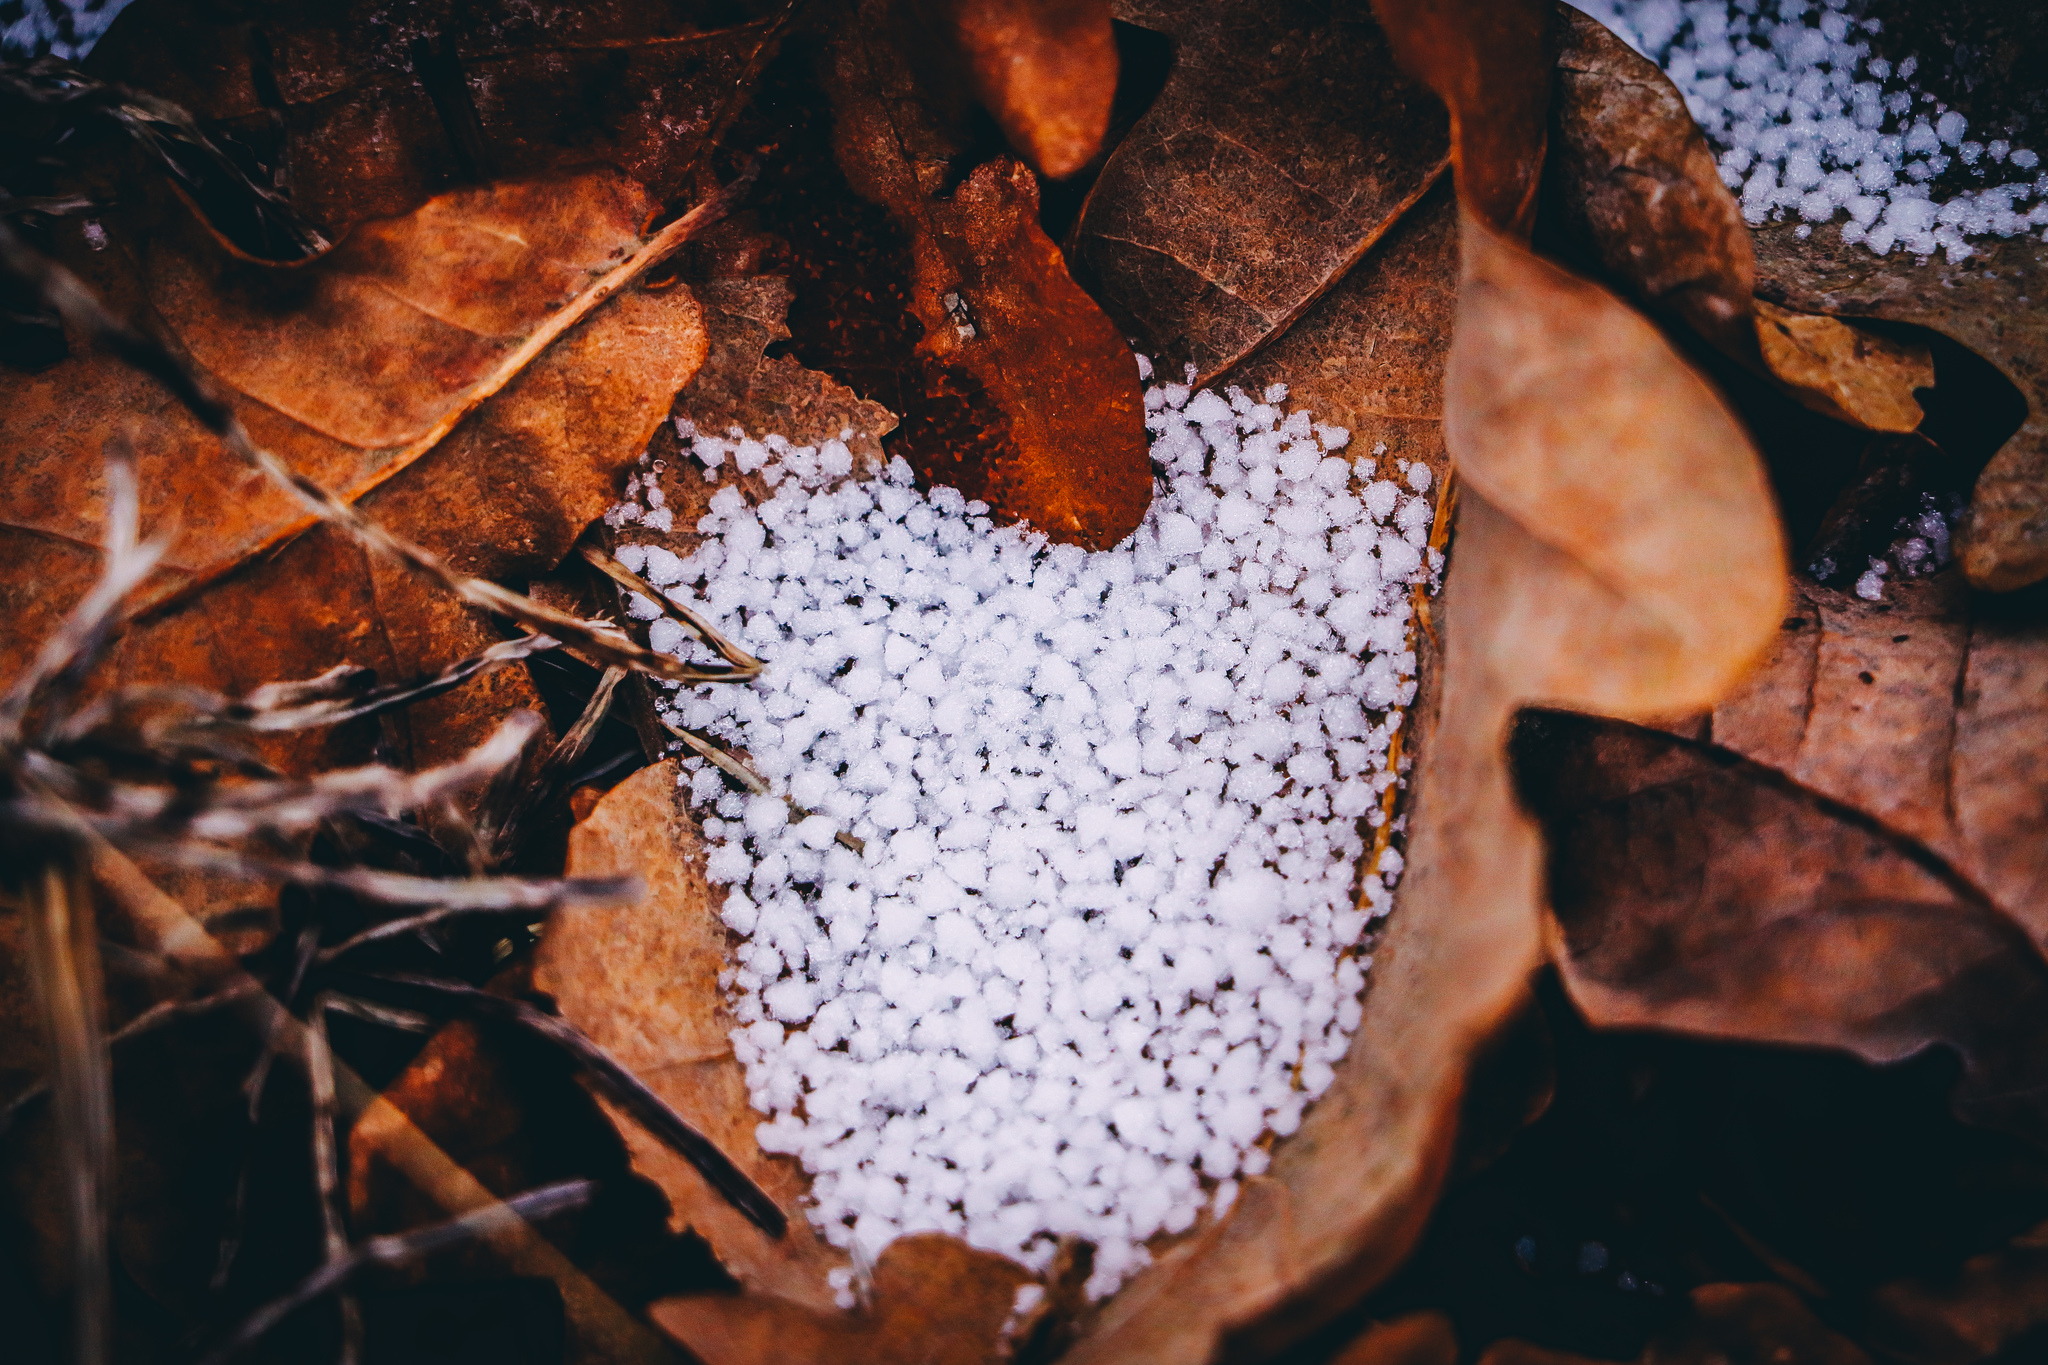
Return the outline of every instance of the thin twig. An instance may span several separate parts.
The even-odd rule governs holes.
[[[604,671],[577,720],[549,753],[498,824],[483,831],[486,845],[493,863],[500,863],[514,852],[528,822],[558,794],[561,783],[583,758],[610,710],[618,687],[628,672],[615,664]]]
[[[537,911],[524,907],[474,906],[460,907],[440,906],[432,910],[379,923],[320,951],[317,962],[326,965],[362,948],[408,935],[459,918],[498,916],[515,917],[525,922],[538,919]]]
[[[327,998],[319,995],[313,1002],[302,1034],[304,1058],[309,1083],[312,1157],[321,1212],[325,1263],[331,1267],[345,1261],[350,1253],[340,1194],[340,1165],[335,1133],[336,1098],[333,1059],[326,1026]],[[342,1334],[338,1358],[341,1365],[356,1365],[361,1349],[362,1326],[360,1310],[354,1296],[344,1292],[338,1295]]]
[[[341,1258],[333,1259],[284,1294],[262,1305],[201,1359],[200,1365],[221,1365],[263,1336],[292,1313],[343,1287],[368,1268],[402,1266],[442,1250],[495,1234],[518,1224],[586,1206],[596,1189],[594,1181],[571,1179],[507,1198],[501,1203],[403,1234],[374,1237],[353,1246]]]
[[[597,547],[587,544],[580,547],[580,555],[596,569],[627,590],[638,594],[682,624],[739,671],[732,676],[735,681],[751,678],[765,667],[764,662],[741,648],[716,629],[708,619],[686,604],[676,601]]]
[[[763,795],[772,793],[769,784],[727,749],[708,736],[669,721],[665,716],[659,716],[662,725],[693,751],[704,757],[755,793]],[[856,854],[865,855],[865,841],[842,830],[834,833],[835,840]],[[783,799],[797,822],[810,818],[816,813],[784,794]]]
[[[359,979],[400,987],[460,1014],[516,1025],[560,1048],[580,1065],[595,1087],[694,1167],[717,1192],[769,1236],[779,1238],[786,1232],[787,1214],[725,1154],[617,1060],[569,1022],[525,1002],[500,996],[474,987],[408,973],[371,974]]]
[[[81,1365],[102,1365],[107,1360],[111,1314],[107,1199],[112,1166],[112,1103],[94,947],[97,941],[88,891],[66,864],[54,859],[45,863],[28,925],[35,979],[51,1051],[57,1143],[70,1236],[74,1359]]]

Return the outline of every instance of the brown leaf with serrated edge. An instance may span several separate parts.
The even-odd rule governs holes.
[[[701,840],[677,790],[678,765],[672,760],[641,770],[608,793],[570,835],[567,876],[637,873],[647,885],[646,897],[635,907],[573,907],[552,914],[534,961],[534,987],[555,997],[563,1015],[633,1072],[773,1197],[791,1216],[785,1236],[772,1239],[734,1208],[687,1162],[607,1104],[638,1169],[668,1196],[674,1230],[694,1229],[741,1284],[784,1304],[830,1312],[834,1299],[825,1274],[846,1258],[819,1238],[800,1207],[806,1179],[792,1158],[762,1153],[753,1136],[761,1117],[750,1105],[744,1068],[733,1054],[729,1035],[735,1026],[717,976],[727,964],[727,934],[705,875]]]
[[[160,320],[230,392],[254,438],[318,481],[354,499],[431,453],[432,505],[403,528],[455,552],[456,568],[486,576],[549,568],[609,498],[611,473],[637,454],[705,353],[701,313],[687,290],[618,293],[564,335],[435,446],[426,445],[532,332],[639,245],[646,195],[611,171],[500,186],[445,195],[405,219],[366,225],[321,259],[290,268],[236,260],[176,204],[140,205],[109,223],[118,250],[94,253],[71,241],[65,254],[95,267],[91,281],[126,311]],[[99,453],[106,440],[130,431],[140,457],[145,534],[177,533],[165,566],[138,597],[141,608],[190,592],[309,525],[298,502],[252,477],[224,447],[149,382],[106,355],[88,352],[32,375],[8,376],[0,416],[12,492],[1,535],[42,571],[20,596],[27,629],[9,636],[0,671],[8,674],[90,580],[94,558],[64,548],[97,543],[103,500]],[[169,220],[151,234],[153,210]]]
[[[1056,179],[1081,171],[1098,153],[1109,125],[1119,66],[1108,0],[933,0],[918,6],[917,20],[935,25],[963,67],[976,99],[989,111],[1013,148],[1036,170]]]
[[[1890,583],[1877,603],[1799,579],[1769,662],[1744,688],[1715,706],[1710,727],[1714,742],[1772,768],[1929,846],[2039,941],[2048,946],[2048,850],[2038,833],[2048,826],[2048,773],[2037,760],[2041,734],[2048,733],[2048,627],[2023,609],[2006,611],[1995,599],[1974,598],[1951,569],[1931,578]]]
[[[1708,1284],[1692,1290],[1687,1314],[1652,1338],[1636,1361],[1636,1365],[1870,1365],[1871,1358],[1859,1347],[1824,1324],[1791,1291],[1773,1284]],[[1494,1343],[1479,1359],[1479,1365],[1595,1365],[1590,1357],[1510,1339]]]
[[[705,1365],[892,1365],[909,1359],[934,1365],[996,1365],[1010,1356],[1004,1330],[1013,1313],[1016,1290],[1034,1278],[1016,1264],[942,1236],[927,1234],[902,1237],[886,1247],[873,1268],[868,1306],[853,1314],[833,1313],[763,1295],[681,1297],[658,1301],[648,1311],[653,1321]]]
[[[1559,87],[1553,122],[1553,156],[1548,174],[1566,227],[1590,245],[1601,264],[1637,301],[1676,316],[1729,356],[1763,374],[1812,411],[1874,431],[1906,432],[1917,428],[1924,415],[1912,391],[1934,384],[1933,361],[1926,346],[1885,336],[1841,319],[1796,313],[1753,298],[1755,271],[1751,232],[1680,92],[1659,68],[1589,16],[1559,4]]]
[[[93,75],[161,93],[286,171],[294,204],[337,236],[357,221],[398,215],[462,183],[601,164],[617,167],[665,204],[679,195],[748,90],[794,8],[788,0],[746,0],[718,7],[631,4],[417,3],[398,7],[370,2],[286,7],[247,15],[192,0],[144,0],[126,8],[85,63]]]
[[[1229,369],[1299,317],[1359,259],[1442,172],[1448,153],[1444,116],[1436,100],[1397,69],[1378,25],[1362,10],[1334,12],[1295,0],[1190,6],[1126,0],[1117,17],[1172,37],[1175,64],[1158,99],[1108,158],[1068,242],[1077,270],[1114,315],[1160,362],[1193,363],[1205,378]]]
[[[1524,716],[1513,747],[1522,796],[1544,825],[1552,851],[1549,884],[1559,970],[1575,1004],[1596,1027],[1661,1029],[1749,1042],[1843,1048],[1876,1063],[1895,1062],[1939,1043],[1956,1049],[1965,1067],[1950,1102],[1961,1119],[2048,1141],[2048,960],[2021,929],[1926,845],[1856,810],[1718,747],[1618,722],[1555,712]]]
[[[916,353],[929,364],[926,388],[950,388],[981,399],[984,430],[971,451],[912,448],[904,452],[922,477],[987,501],[1001,521],[1025,520],[1055,541],[1107,549],[1135,530],[1150,502],[1152,481],[1139,378],[1130,349],[1101,309],[1074,283],[1058,250],[1039,227],[1037,181],[1023,165],[1004,157],[973,168],[953,189],[953,162],[964,150],[919,97],[906,55],[891,40],[877,2],[843,14],[819,74],[835,111],[834,146],[840,168],[856,192],[885,209],[911,242],[907,305],[924,332]]]
[[[2007,592],[2048,577],[2048,308],[2040,296],[2042,272],[2048,269],[2048,245],[2031,235],[1978,241],[1974,254],[1960,262],[1930,259],[1924,265],[1897,251],[1883,257],[1841,240],[1838,224],[1823,224],[1801,239],[1789,223],[1760,228],[1757,235],[1758,296],[1798,311],[1920,325],[1955,340],[1987,361],[2016,387],[2026,406],[2022,422],[1977,478],[1969,519],[1959,531],[1958,556],[1974,587]]]

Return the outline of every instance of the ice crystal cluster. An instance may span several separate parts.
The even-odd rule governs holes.
[[[1146,393],[1158,492],[1143,526],[1116,549],[1091,554],[991,520],[955,489],[918,490],[901,461],[860,478],[843,440],[800,449],[777,437],[685,435],[715,492],[693,553],[626,544],[619,557],[655,585],[705,601],[722,628],[769,663],[756,685],[671,693],[669,719],[745,750],[774,794],[740,793],[700,760],[685,780],[704,820],[727,925],[746,938],[728,982],[763,1147],[796,1155],[813,1176],[814,1220],[830,1240],[870,1258],[897,1235],[937,1229],[1042,1268],[1066,1234],[1096,1244],[1091,1292],[1105,1294],[1146,1261],[1145,1239],[1185,1228],[1267,1163],[1262,1137],[1289,1134],[1328,1084],[1361,1014],[1361,930],[1387,908],[1401,859],[1391,848],[1359,894],[1359,864],[1393,782],[1390,748],[1415,689],[1410,597],[1438,574],[1426,464],[1350,455],[1348,433],[1284,409],[1284,385],[1256,397],[1157,383]],[[646,476],[612,516],[623,535],[674,516]],[[658,649],[697,649],[639,598]],[[773,493],[751,505],[729,476],[757,470]]]
[[[1970,256],[1969,238],[2039,233],[2048,223],[2048,180],[2035,150],[2012,146],[2003,136],[1974,137],[1965,117],[1915,86],[1916,57],[1893,64],[1872,54],[1869,38],[1879,21],[1858,16],[1848,0],[1573,0],[1574,4],[1665,69],[1717,151],[1723,180],[1739,194],[1744,214],[1753,225],[1794,215],[1811,225],[1843,217],[1842,236],[1882,255],[1895,248],[1925,257],[1943,249],[1952,263]],[[1932,183],[1944,175],[1972,183],[1943,194]]]

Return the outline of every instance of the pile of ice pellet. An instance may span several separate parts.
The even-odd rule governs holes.
[[[1954,263],[1972,254],[1967,239],[1992,235],[2008,238],[2048,226],[2048,180],[2035,150],[2015,147],[2004,137],[1972,138],[1967,120],[1912,84],[1917,58],[1892,63],[1872,54],[1868,38],[1879,21],[1859,17],[1846,0],[1571,0],[1665,70],[1719,153],[1720,170],[1753,225],[1795,214],[1809,225],[1847,216],[1842,235],[1882,255],[1895,247],[1924,257],[1941,248]],[[1938,198],[1930,182],[1952,169],[1982,183]]]
[[[670,718],[745,750],[774,793],[748,796],[699,759],[686,781],[704,819],[727,924],[746,939],[729,983],[763,1146],[798,1156],[813,1177],[814,1220],[830,1240],[870,1258],[897,1235],[935,1229],[1043,1268],[1063,1234],[1096,1244],[1091,1292],[1105,1294],[1146,1261],[1145,1238],[1190,1227],[1209,1202],[1228,1207],[1239,1176],[1265,1170],[1264,1135],[1288,1135],[1327,1085],[1358,1021],[1365,961],[1351,953],[1369,919],[1387,910],[1401,858],[1390,848],[1359,897],[1358,868],[1390,783],[1389,748],[1415,690],[1409,598],[1439,572],[1426,464],[1348,456],[1349,433],[1282,410],[1284,385],[1255,398],[1158,384],[1146,396],[1160,489],[1140,530],[1113,551],[1090,553],[992,522],[954,489],[919,492],[902,462],[862,479],[846,445],[685,435],[716,490],[693,554],[626,544],[618,557],[659,587],[703,600],[722,628],[769,663],[758,683],[672,693]],[[611,517],[623,534],[675,510],[646,500],[650,472]],[[774,494],[751,506],[728,476],[759,471]],[[690,654],[679,628],[653,619],[655,647]]]

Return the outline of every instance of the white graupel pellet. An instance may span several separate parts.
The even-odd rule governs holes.
[[[619,558],[658,586],[701,599],[724,630],[769,663],[758,683],[672,693],[670,719],[745,749],[775,794],[737,793],[701,759],[688,764],[729,926],[745,938],[729,983],[763,1147],[797,1156],[813,1177],[813,1218],[829,1240],[871,1257],[899,1234],[938,1229],[1042,1269],[1063,1234],[1096,1244],[1091,1293],[1105,1294],[1146,1261],[1145,1238],[1183,1229],[1267,1163],[1261,1136],[1290,1134],[1327,1085],[1359,1019],[1364,960],[1350,953],[1370,917],[1386,912],[1401,859],[1391,849],[1358,900],[1359,864],[1389,784],[1388,749],[1415,691],[1410,592],[1438,575],[1426,464],[1340,455],[1349,433],[1282,410],[1284,385],[1252,397],[1155,385],[1146,398],[1159,491],[1141,529],[1114,550],[1091,554],[991,520],[951,488],[919,493],[901,461],[861,479],[842,440],[799,449],[778,438],[688,436],[706,478],[759,470],[775,490],[759,507],[728,486],[714,493],[694,554],[624,544]],[[613,510],[621,535],[674,509],[631,502]],[[655,619],[655,646],[679,654],[700,648]],[[866,841],[863,856],[834,841],[841,830]]]
[[[1809,225],[1845,217],[1841,235],[1881,255],[1895,248],[1924,257],[1942,249],[1952,264],[1971,256],[1969,238],[2010,237],[2048,227],[2048,178],[2036,153],[1995,135],[1984,141],[1972,140],[1967,119],[1913,84],[1917,58],[1892,63],[1872,55],[1869,39],[1879,21],[1859,16],[1848,0],[1571,0],[1666,71],[1717,151],[1723,180],[1739,194],[1746,219],[1754,225],[1795,215]],[[1955,168],[1983,184],[1937,201],[1929,182]]]

